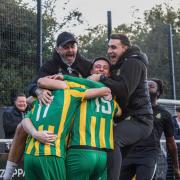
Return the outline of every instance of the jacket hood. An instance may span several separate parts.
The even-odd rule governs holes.
[[[133,60],[134,58],[137,59],[141,60],[146,66],[149,64],[148,58],[146,54],[142,52],[138,46],[132,46],[130,47],[126,50],[126,51],[119,59],[119,60],[116,65],[118,65],[122,64],[124,60],[132,58]]]

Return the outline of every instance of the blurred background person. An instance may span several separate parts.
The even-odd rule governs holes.
[[[176,107],[176,113],[172,120],[173,122],[174,136],[175,140],[180,140],[180,107]],[[169,153],[167,155],[167,163],[168,167],[167,170],[166,179],[169,180],[173,178],[176,179],[172,176],[174,176],[173,166],[172,161],[172,159]],[[177,144],[178,156],[179,158],[180,152],[180,143],[178,142],[179,143],[175,143]]]
[[[26,94],[20,93],[18,94],[17,94],[14,100],[14,105],[11,107],[6,109],[4,113],[3,114],[3,126],[5,134],[5,138],[8,139],[12,139],[14,136],[17,125],[21,122],[23,118],[28,106],[27,103],[27,99],[25,95]]]
[[[174,133],[174,136],[176,140],[180,140],[180,107],[176,107],[176,114],[173,118]],[[176,144],[179,145],[180,148],[180,144],[178,143]]]
[[[180,178],[180,174],[178,158],[177,149],[173,134],[173,130],[172,117],[170,113],[157,103],[157,101],[163,93],[164,91],[164,83],[162,80],[153,78],[149,82],[148,80],[148,85],[153,111],[153,115],[154,119],[153,124],[153,130],[151,134],[146,140],[140,141],[128,155],[124,159],[122,164],[120,180],[131,180],[136,174],[136,180],[151,180],[154,176],[156,171],[158,160],[158,158],[160,154],[161,149],[160,144],[160,140],[163,133],[164,133],[166,140],[167,149],[172,159],[174,169],[176,177]]]

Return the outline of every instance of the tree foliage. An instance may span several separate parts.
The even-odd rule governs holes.
[[[85,56],[92,60],[93,59],[98,56],[106,56],[107,42],[107,30],[106,26],[99,25],[95,27],[87,29],[88,33],[89,34],[85,35],[79,36],[78,40],[81,53]]]

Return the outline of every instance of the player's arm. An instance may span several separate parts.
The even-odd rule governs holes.
[[[52,99],[51,91],[49,90],[56,89],[63,89],[67,87],[66,83],[63,81],[59,81],[51,78],[54,76],[50,77],[52,76],[45,76],[47,77],[40,78],[37,82],[38,87],[37,90],[37,96],[39,100],[40,104],[44,104],[46,105],[51,103]]]
[[[90,88],[104,87],[104,85],[102,83],[93,81],[91,80],[82,78],[74,77],[67,75],[60,75],[59,78],[62,79],[69,81],[78,83],[86,86]]]
[[[175,171],[175,174],[177,178],[180,178],[180,174],[179,165],[178,156],[177,147],[174,139],[173,132],[173,128],[172,117],[170,113],[166,112],[164,120],[165,123],[164,124],[163,130],[166,138],[166,143],[168,151],[171,157],[173,166]]]
[[[95,88],[87,89],[85,95],[84,99],[85,97],[85,99],[89,99],[97,97],[105,97],[110,96],[108,100],[111,100],[112,98],[111,94],[111,90],[109,88],[105,87],[100,87],[102,88]]]
[[[37,131],[33,124],[32,123],[31,119],[27,118],[24,118],[21,123],[23,127],[23,128],[26,132],[27,133],[31,136],[38,140],[39,141],[45,144],[48,144],[53,142],[57,139],[57,135],[54,134],[50,132],[46,131]]]
[[[53,79],[49,76],[41,78],[37,81],[38,87],[39,87],[41,88],[53,90],[58,89],[64,89],[68,87],[65,81],[64,81],[57,79]]]
[[[180,178],[180,171],[179,167],[178,156],[177,147],[173,136],[171,137],[166,138],[166,142],[168,150],[172,159],[173,165],[174,166],[175,174],[177,178]]]

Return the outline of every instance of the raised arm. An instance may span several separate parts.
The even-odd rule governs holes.
[[[105,97],[106,100],[110,100],[112,99],[111,90],[109,88],[105,87],[100,87],[102,88],[94,88],[88,89],[86,90],[85,99],[89,99],[97,97]]]
[[[111,94],[111,90],[109,88],[105,87],[100,83],[94,82],[90,80],[82,79],[84,78],[79,78],[68,76],[67,75],[63,77],[61,74],[61,79],[63,78],[66,80],[80,84],[84,85],[88,88],[90,88],[92,89],[87,89],[85,95],[85,99],[95,98],[96,97],[100,97],[104,96],[106,100],[111,100],[112,98]],[[67,86],[66,82],[59,79],[58,80],[58,76],[54,75],[56,76],[50,76],[42,78],[41,77],[38,81],[38,85],[39,87],[53,90],[58,89],[63,89],[67,88]],[[69,82],[68,84],[70,84]],[[73,88],[72,86],[71,88]],[[93,88],[91,88],[92,86]]]
[[[92,80],[81,78],[74,77],[67,75],[62,76],[61,74],[61,78],[63,78],[65,80],[74,82],[85,85],[86,86],[90,88],[104,87],[104,85],[102,83],[98,82],[96,82]]]
[[[61,80],[53,79],[49,76],[41,78],[40,78],[37,83],[38,85],[38,87],[46,89],[54,90],[57,89],[63,89],[67,88],[67,86],[66,82]]]

